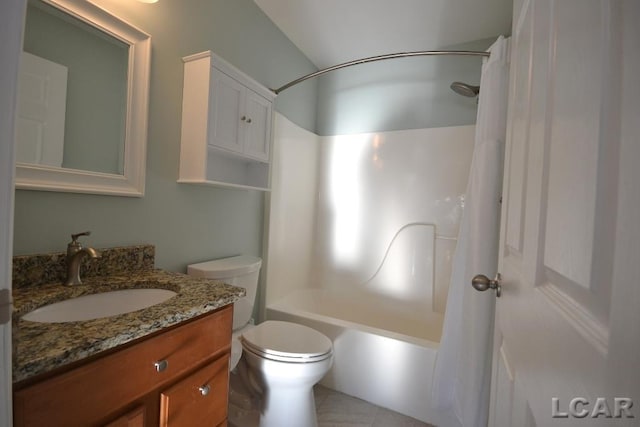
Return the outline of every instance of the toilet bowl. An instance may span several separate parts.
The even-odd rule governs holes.
[[[221,280],[231,285],[246,288],[246,296],[234,303],[232,346],[230,365],[229,425],[242,427],[317,427],[313,387],[329,370],[333,361],[333,348],[331,340],[321,333],[309,327],[289,322],[267,321],[257,325],[252,324],[251,314],[254,306],[261,259],[244,255],[189,265],[187,271],[190,275]]]
[[[241,334],[241,339],[243,350],[242,356],[246,362],[249,378],[255,381],[262,391],[262,401],[260,427],[278,426],[283,427],[317,427],[313,387],[329,370],[333,361],[331,340],[319,332],[305,326],[287,322],[275,321],[267,321]]]

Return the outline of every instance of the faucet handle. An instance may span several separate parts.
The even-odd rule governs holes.
[[[91,231],[86,231],[81,233],[73,234],[71,235],[72,239],[72,243],[77,241],[78,238],[82,236],[87,236],[91,235]]]
[[[79,251],[82,249],[82,245],[78,240],[79,237],[84,236],[88,236],[92,233],[89,231],[79,233],[71,235],[72,239],[72,241],[68,243],[67,248],[67,256],[70,256]]]

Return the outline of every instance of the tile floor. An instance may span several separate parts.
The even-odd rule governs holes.
[[[374,405],[362,400],[332,390],[316,384],[314,391],[316,407],[316,411],[318,416],[318,427],[434,427],[429,424],[424,423],[420,421]]]

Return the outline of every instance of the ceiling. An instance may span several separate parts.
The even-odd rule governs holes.
[[[513,0],[287,0],[253,0],[265,13],[304,54],[320,69],[351,60],[388,53],[423,50],[434,50],[458,44],[510,33]]]

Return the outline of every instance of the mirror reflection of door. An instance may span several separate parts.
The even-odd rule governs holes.
[[[18,161],[23,163],[121,175],[124,173],[124,159],[128,87],[129,45],[111,35],[41,0],[28,0],[23,49],[28,60],[21,65],[38,62],[40,71],[22,70],[18,102],[27,109],[18,129]],[[48,76],[49,70],[56,67],[41,65],[48,62],[57,64],[67,69],[66,83],[59,82],[57,76]],[[32,102],[51,101],[56,104],[48,104],[46,121],[32,110],[42,109],[42,105],[36,106]],[[42,98],[62,91],[64,85],[66,93],[65,99]],[[51,160],[48,151],[62,151],[62,159]],[[56,129],[56,138],[63,138],[54,144],[46,133],[52,132]],[[43,62],[39,62],[33,56],[40,58]]]
[[[21,58],[21,69],[19,83],[19,91],[16,158],[18,162],[62,167],[64,142],[64,131],[66,107],[67,79],[68,72],[67,67],[23,51]]]

